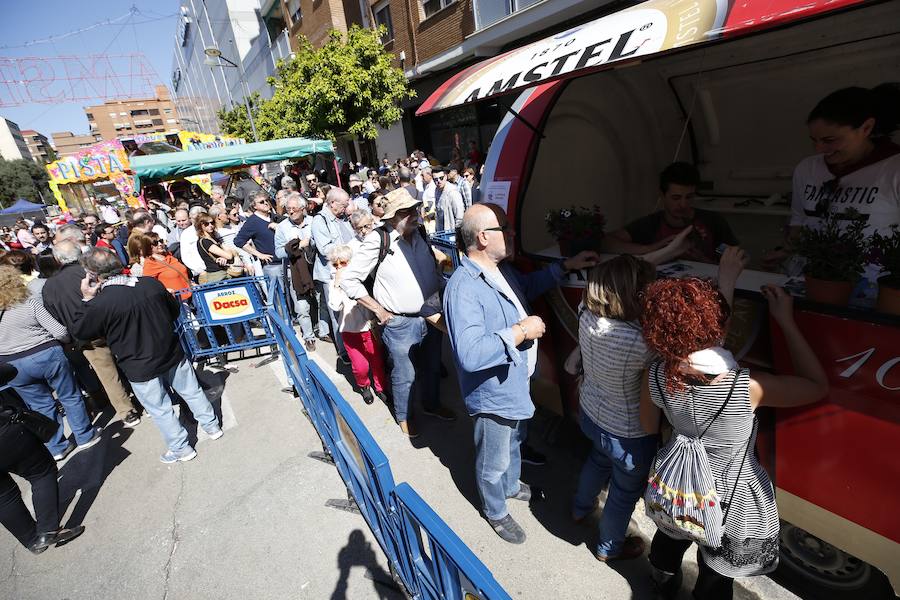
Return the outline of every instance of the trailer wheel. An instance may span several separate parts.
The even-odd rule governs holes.
[[[867,600],[884,600],[896,598],[887,577],[877,569],[802,529],[782,520],[780,535],[780,564],[772,578],[801,597],[819,600],[845,600],[863,598]]]

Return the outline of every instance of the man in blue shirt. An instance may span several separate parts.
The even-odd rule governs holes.
[[[269,196],[265,191],[258,191],[251,195],[254,212],[244,223],[235,237],[234,242],[235,247],[242,249],[256,257],[261,263],[263,267],[263,273],[268,280],[267,289],[277,280],[281,277],[282,269],[281,261],[275,258],[274,232],[276,228],[276,223],[272,221],[270,215],[272,209]]]
[[[456,365],[460,387],[468,412],[474,419],[476,481],[485,517],[498,535],[507,542],[519,544],[525,541],[525,533],[508,512],[506,498],[528,501],[531,496],[530,488],[519,480],[521,469],[520,444],[525,440],[526,424],[534,412],[529,390],[529,381],[537,362],[537,341],[545,332],[545,324],[539,316],[530,314],[528,301],[558,285],[567,271],[585,268],[597,263],[600,257],[595,252],[583,252],[536,272],[523,274],[506,262],[513,252],[512,232],[502,209],[495,204],[479,204],[471,207],[464,215],[460,232],[466,255],[448,283],[444,297],[444,311]]]
[[[329,284],[333,276],[332,267],[327,257],[333,247],[345,244],[353,238],[353,231],[346,219],[350,202],[349,194],[341,188],[333,187],[327,194],[324,207],[313,219],[311,229],[312,239],[317,252],[313,270],[313,278],[319,299],[320,321],[330,322],[332,333],[332,338],[339,357],[344,364],[349,364],[349,358],[340,335],[338,318],[328,307],[328,294]],[[326,338],[327,331],[320,330],[320,339]]]

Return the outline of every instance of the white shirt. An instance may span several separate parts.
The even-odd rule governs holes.
[[[426,214],[433,214],[435,210],[435,196],[436,186],[433,180],[425,186],[420,196],[423,204],[423,208]]]
[[[900,223],[900,153],[862,168],[838,179],[829,171],[822,155],[811,156],[801,161],[794,170],[790,225],[816,227],[820,222],[816,204],[828,198],[829,192],[827,182],[838,181],[831,194],[831,211],[843,212],[848,208],[853,208],[866,217],[868,222],[864,234],[868,236],[877,231],[882,234],[889,234],[891,225]]]
[[[110,224],[115,224],[119,222],[121,218],[116,210],[112,206],[106,205],[101,205],[100,210],[101,216],[105,223]]]
[[[340,315],[340,319],[339,328],[340,332],[361,332],[370,330],[373,313],[349,297],[343,289],[335,284],[334,278],[329,284],[328,305],[331,310]]]
[[[182,232],[180,240],[180,246],[181,262],[196,275],[206,270],[206,266],[199,253],[197,245],[198,235],[194,227],[189,227]]]
[[[395,314],[430,316],[441,312],[440,301],[435,299],[443,284],[443,279],[437,269],[431,248],[416,231],[408,241],[392,229],[388,231],[390,242],[389,252],[380,265],[374,283],[372,295],[386,310]],[[377,232],[371,231],[354,251],[354,255],[342,275],[341,285],[350,298],[357,300],[370,294],[363,284],[376,266],[380,248],[380,238]]]
[[[498,267],[493,270],[483,269],[484,274],[512,301],[519,314],[520,320],[529,316],[517,296]],[[526,353],[529,378],[535,373],[538,354],[537,350],[538,346],[538,339],[534,339],[532,344]]]

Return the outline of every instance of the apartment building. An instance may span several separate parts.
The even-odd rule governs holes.
[[[95,144],[103,140],[103,137],[99,134],[76,135],[69,131],[53,132],[51,136],[58,157],[62,157],[72,155],[76,153],[81,149]]]
[[[30,153],[19,127],[16,123],[2,117],[0,117],[0,156],[6,160],[31,159]]]
[[[44,135],[34,130],[22,130],[21,133],[32,159],[38,164],[42,166],[54,160],[54,152],[47,137]]]
[[[88,121],[91,135],[107,140],[145,133],[159,133],[180,128],[177,110],[166,85],[156,85],[154,97],[128,99],[109,101],[99,105],[85,107],[84,111]]]

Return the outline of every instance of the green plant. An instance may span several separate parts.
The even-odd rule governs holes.
[[[247,109],[243,102],[234,105],[231,109],[221,108],[216,114],[219,121],[222,132],[227,135],[242,138],[249,143],[255,140],[247,113]],[[254,121],[258,121],[260,107],[262,103],[261,97],[258,92],[253,92],[248,99],[248,102]]]
[[[871,261],[880,265],[889,273],[880,278],[879,283],[895,289],[900,289],[900,231],[895,223],[891,228],[891,234],[883,235],[876,232],[871,239]]]
[[[807,262],[804,269],[805,274],[818,279],[833,281],[858,281],[869,259],[869,239],[864,234],[867,220],[854,209],[848,209],[842,213],[833,212],[828,209],[818,228],[802,227],[795,248],[796,252],[806,258]]]
[[[559,241],[585,240],[599,239],[603,237],[603,232],[606,222],[605,218],[598,207],[572,207],[547,211],[545,216],[547,231]]]
[[[387,30],[382,26],[375,30],[364,29],[355,25],[345,34],[333,29],[322,48],[314,48],[305,36],[298,36],[299,47],[293,59],[279,61],[276,76],[267,80],[275,90],[272,99],[261,102],[256,123],[261,139],[272,139],[301,136],[331,139],[347,134],[367,139],[376,139],[379,127],[388,128],[403,117],[401,102],[415,96],[402,70],[393,65],[394,56],[383,48],[381,37]]]

